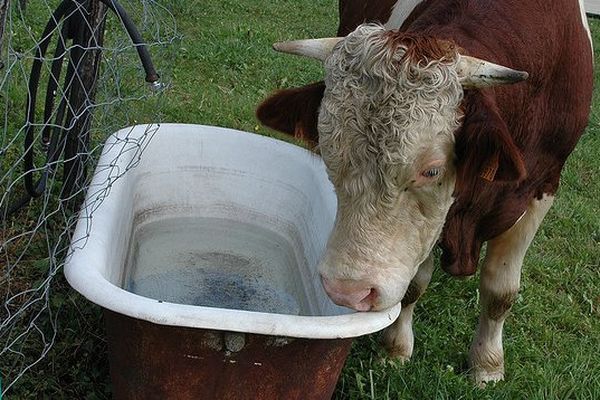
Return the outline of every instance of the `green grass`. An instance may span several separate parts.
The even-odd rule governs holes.
[[[590,126],[566,165],[560,191],[525,260],[521,292],[505,327],[506,381],[481,390],[474,387],[466,374],[468,349],[478,316],[477,279],[455,280],[437,269],[429,288],[418,304],[415,316],[415,353],[411,362],[401,365],[384,358],[376,334],[356,340],[339,382],[335,398],[347,399],[600,399],[600,178],[600,98],[596,91]],[[273,89],[304,84],[322,78],[322,68],[317,62],[277,54],[271,50],[271,42],[287,39],[334,35],[337,27],[337,0],[277,0],[266,2],[256,0],[188,1],[170,1],[182,37],[178,50],[156,60],[159,69],[171,86],[163,99],[160,117],[163,121],[220,125],[277,137],[283,137],[258,125],[254,117],[255,106]],[[61,277],[57,277],[52,294],[53,303],[59,311],[56,321],[58,332],[55,344],[46,358],[25,375],[10,394],[10,398],[108,398],[110,394],[107,357],[100,310],[72,292]],[[140,104],[139,110],[129,111],[140,122],[153,122],[158,114],[154,106]],[[596,43],[600,43],[600,20],[591,19],[590,23]],[[44,261],[30,266],[44,270]],[[24,277],[37,276],[32,271],[24,271]],[[600,53],[596,51],[596,65],[600,64]],[[29,254],[29,259],[35,260],[37,254]]]

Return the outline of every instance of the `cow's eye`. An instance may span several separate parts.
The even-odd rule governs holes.
[[[422,176],[426,177],[427,178],[431,178],[439,175],[440,173],[440,168],[431,168],[427,170],[426,169],[423,173],[422,171]]]

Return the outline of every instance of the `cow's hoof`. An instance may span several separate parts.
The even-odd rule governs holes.
[[[504,370],[493,371],[491,372],[479,369],[475,369],[471,371],[471,375],[474,382],[479,388],[485,388],[487,384],[499,382],[504,380]]]
[[[411,352],[408,352],[407,349],[403,348],[386,348],[387,355],[389,359],[402,365],[410,361],[411,356]]]
[[[410,360],[413,352],[414,342],[414,338],[411,330],[407,330],[398,332],[397,329],[389,328],[385,330],[381,339],[383,345],[387,353],[389,359],[403,364]]]

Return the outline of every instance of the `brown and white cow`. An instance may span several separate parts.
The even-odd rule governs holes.
[[[503,321],[517,294],[524,255],[552,201],[558,186],[561,169],[587,124],[592,92],[592,61],[591,40],[581,2],[576,0],[450,0],[340,1],[339,38],[287,42],[274,45],[279,50],[324,60],[325,81],[275,93],[260,106],[256,114],[264,124],[315,144],[325,163],[339,201],[335,226],[319,269],[325,289],[335,302],[361,311],[382,309],[402,301],[403,308],[397,321],[384,334],[384,343],[392,355],[406,361],[413,350],[412,315],[415,303],[428,284],[433,270],[432,250],[437,242],[442,249],[441,266],[452,275],[465,276],[475,274],[482,244],[488,242],[480,277],[481,315],[469,357],[474,378],[479,384],[504,378],[502,331]]]

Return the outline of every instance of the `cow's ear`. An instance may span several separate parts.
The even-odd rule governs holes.
[[[465,91],[463,123],[456,136],[456,151],[459,176],[463,178],[476,175],[481,179],[491,182],[515,182],[524,179],[526,175],[526,171],[521,152],[514,142],[506,124],[500,114],[493,96],[488,90],[469,90]]]
[[[317,129],[318,113],[325,87],[324,82],[320,82],[302,87],[277,91],[264,101],[258,108],[256,112],[257,117],[261,123],[271,128],[294,136],[299,139],[306,141],[309,145],[315,147],[318,143],[318,133]]]

